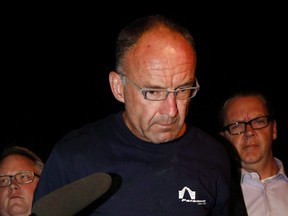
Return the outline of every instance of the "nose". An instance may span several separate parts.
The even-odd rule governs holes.
[[[17,189],[19,188],[19,185],[14,178],[11,178],[11,184],[9,186],[10,188]]]
[[[177,101],[175,95],[171,92],[170,92],[165,100],[162,101],[163,105],[162,103],[161,110],[161,114],[167,114],[171,117],[172,117],[176,116],[178,112]]]
[[[251,136],[255,134],[255,130],[252,128],[251,124],[246,124],[245,130],[244,134],[247,136]]]

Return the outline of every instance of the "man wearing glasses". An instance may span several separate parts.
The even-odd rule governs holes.
[[[0,216],[29,216],[31,213],[33,194],[36,186],[39,180],[40,175],[43,168],[43,163],[39,157],[34,153],[30,150],[26,148],[18,146],[14,146],[4,149],[0,158]]]
[[[273,140],[277,139],[277,132],[276,121],[273,117],[272,107],[266,98],[260,93],[247,91],[239,93],[233,95],[225,102],[220,112],[220,121],[223,128],[219,134],[228,141],[228,146],[233,147],[230,149],[236,166],[234,171],[232,188],[231,193],[231,198],[230,215],[237,216],[286,216],[288,211],[288,179],[281,161],[273,156],[272,147]]]
[[[113,192],[111,197],[100,205],[94,205],[89,215],[142,216],[181,216],[228,215],[229,187],[229,160],[228,155],[223,145],[203,131],[186,121],[190,101],[195,97],[200,87],[196,77],[196,53],[194,41],[187,29],[168,18],[159,15],[155,15],[138,19],[122,29],[116,41],[116,68],[109,73],[110,87],[115,98],[125,106],[125,110],[114,114],[70,133],[56,144],[48,159],[35,192],[36,201],[50,192],[82,177],[100,171],[108,173],[119,178],[113,178],[113,186],[111,190],[115,189],[114,182],[118,183],[118,190]]]

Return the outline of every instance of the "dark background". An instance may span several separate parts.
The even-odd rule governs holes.
[[[287,101],[287,13],[284,6],[276,3],[256,5],[247,4],[223,5],[218,3],[198,5],[192,2],[188,5],[179,1],[171,3],[158,3],[146,1],[138,1],[131,4],[104,2],[100,6],[96,4],[38,5],[15,5],[4,8],[4,18],[1,22],[2,52],[1,89],[1,149],[16,140],[18,144],[26,146],[37,152],[45,161],[57,141],[70,131],[122,109],[123,105],[116,101],[112,95],[108,81],[108,72],[114,68],[115,40],[120,29],[133,20],[146,14],[160,13],[174,18],[186,26],[195,37],[198,55],[197,77],[202,89],[191,102],[188,120],[218,138],[217,114],[220,103],[228,93],[237,88],[254,88],[262,91],[269,96],[274,104],[278,126],[278,138],[274,145],[275,156],[287,162],[288,143],[287,130],[288,126]]]

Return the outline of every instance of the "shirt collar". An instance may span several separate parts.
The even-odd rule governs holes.
[[[260,179],[260,178],[258,174],[259,173],[253,172],[249,172],[246,170],[242,168],[241,169],[241,183],[243,182],[244,178],[251,178],[249,179],[254,178],[254,179],[256,178]],[[276,175],[274,176],[282,175],[286,180],[288,183],[288,178],[286,174],[285,173],[282,161],[275,157],[274,158],[274,159],[277,165],[278,169],[278,171]]]

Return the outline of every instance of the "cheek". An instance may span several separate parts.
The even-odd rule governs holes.
[[[237,149],[238,146],[239,148],[240,143],[240,139],[234,136],[232,138],[231,136],[228,140],[232,145],[233,146]]]
[[[159,106],[158,106],[154,104],[142,104],[135,107],[134,105],[133,109],[133,113],[135,113],[135,115],[133,114],[134,116],[138,116],[139,121],[142,122],[146,122],[146,123],[151,121],[151,119],[153,119],[158,116],[159,110]]]
[[[132,113],[140,113],[153,112],[153,110],[158,109],[160,103],[146,100],[142,94],[140,92],[136,91],[125,95],[125,107]]]
[[[0,190],[1,190],[0,193],[0,208],[2,208],[5,198],[6,197],[7,197],[8,192],[8,188],[7,190],[1,189]]]
[[[33,183],[25,185],[23,185],[25,186],[21,188],[26,191],[27,195],[29,195],[33,196],[34,191],[37,185],[38,181],[35,181],[34,179]]]
[[[185,101],[185,100],[183,101],[179,101],[179,103],[177,103],[177,108],[180,113],[184,113],[187,114],[189,110],[189,103],[190,105],[189,100]]]
[[[125,108],[128,110],[134,110],[135,112],[139,110],[146,109],[144,108],[148,105],[145,105],[146,100],[144,100],[143,96],[138,92],[131,92],[131,94],[126,94],[125,97]],[[139,94],[136,94],[137,93]]]

